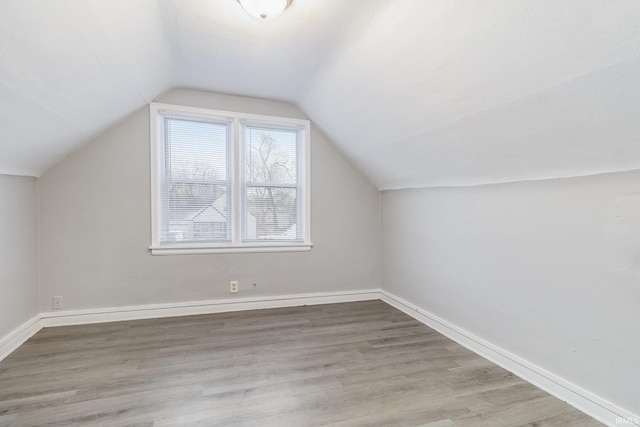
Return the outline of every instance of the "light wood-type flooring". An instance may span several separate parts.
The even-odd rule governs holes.
[[[40,331],[0,364],[0,425],[5,426],[262,426],[421,426],[442,427],[465,426],[595,426],[600,424],[575,409],[464,348],[381,301],[360,302],[51,328]]]

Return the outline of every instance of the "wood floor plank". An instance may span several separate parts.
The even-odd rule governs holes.
[[[473,426],[562,425],[595,426],[600,424],[575,409],[478,356],[381,301],[362,302],[239,312],[42,329],[0,364],[0,426],[249,426],[425,426],[438,427]]]

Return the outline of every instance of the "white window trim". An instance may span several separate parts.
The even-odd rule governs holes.
[[[251,114],[159,103],[150,103],[150,164],[151,186],[151,244],[149,248],[153,255],[179,255],[221,253],[284,252],[309,251],[312,247],[310,232],[311,225],[310,180],[310,121],[308,120]],[[232,120],[231,133],[232,142],[230,155],[231,159],[232,199],[232,242],[177,243],[173,244],[160,243],[159,238],[160,233],[161,191],[160,172],[163,167],[159,139],[163,133],[162,128],[162,121],[157,119],[162,112],[208,117],[225,117]],[[302,190],[301,203],[303,210],[302,242],[271,241],[242,243],[241,238],[240,221],[241,185],[240,154],[241,156],[240,121],[263,122],[277,125],[301,127],[303,140],[299,147],[304,183]]]

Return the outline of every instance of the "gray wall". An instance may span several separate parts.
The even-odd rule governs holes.
[[[640,374],[640,171],[588,177],[459,188],[439,188],[382,192],[383,289],[451,322],[629,410],[640,412],[640,397],[637,380]]]
[[[36,178],[0,175],[0,287],[2,294],[0,301],[0,340],[14,330],[39,313],[38,304],[37,251],[37,213]]]
[[[334,146],[316,127],[312,126],[311,154],[312,196],[312,240],[314,247],[310,252],[294,253],[151,256],[148,251],[150,238],[149,116],[145,107],[47,171],[40,179],[40,230],[41,284],[40,307],[43,312],[50,311],[54,294],[64,297],[64,310],[229,298],[228,281],[240,280],[240,292],[235,297],[251,297],[378,288],[380,284],[380,193]],[[300,110],[289,104],[271,101],[175,89],[157,99],[162,102],[243,112],[306,118]]]

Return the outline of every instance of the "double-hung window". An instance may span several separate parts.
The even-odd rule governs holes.
[[[151,251],[156,255],[227,252],[278,251],[310,250],[309,121],[153,103],[150,107],[151,137],[152,240]]]

